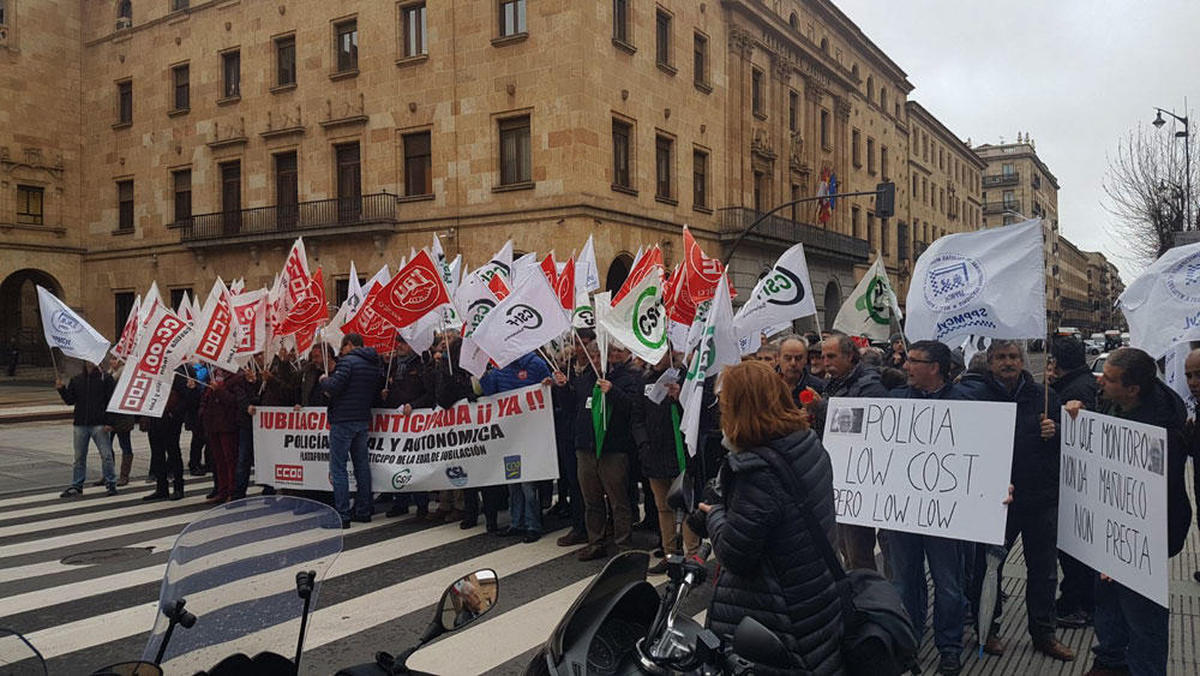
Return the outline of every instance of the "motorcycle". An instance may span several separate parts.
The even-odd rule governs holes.
[[[93,676],[162,676],[164,672],[204,676],[293,676],[299,673],[309,616],[317,601],[321,583],[343,548],[341,518],[335,510],[319,502],[291,496],[258,496],[227,503],[206,512],[179,535],[171,551],[159,597],[159,611],[141,659],[110,665],[93,672]],[[434,618],[418,644],[395,657],[380,652],[368,670],[356,666],[339,674],[409,674],[404,661],[426,643],[443,634],[463,628],[489,612],[498,601],[499,579],[494,570],[484,569],[458,579],[443,593]],[[37,676],[46,674],[45,662],[35,648],[20,634],[0,629],[0,673]],[[295,644],[295,653],[287,656],[273,651],[275,647]]]
[[[793,666],[792,656],[778,637],[751,617],[743,618],[731,640],[724,641],[680,610],[689,593],[709,578],[705,563],[712,546],[705,542],[695,556],[672,555],[667,558],[667,583],[661,596],[653,584],[646,580],[650,559],[646,552],[629,551],[612,558],[575,601],[528,666],[525,676],[574,676],[578,674],[633,675],[695,674],[702,676],[753,674],[756,666],[786,669]],[[683,516],[696,508],[692,479],[686,474],[676,478],[668,495],[668,504],[675,510],[676,544],[682,544]]]

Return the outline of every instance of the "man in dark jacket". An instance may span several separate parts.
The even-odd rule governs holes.
[[[144,422],[151,451],[150,476],[156,481],[156,489],[141,499],[146,502],[165,499],[178,500],[183,499],[183,468],[180,444],[180,436],[187,405],[189,388],[194,389],[198,387],[194,382],[186,379],[187,368],[181,365],[177,369],[163,414],[159,418],[147,417]],[[167,491],[173,487],[173,494]]]
[[[960,672],[966,595],[963,585],[963,550],[969,543],[958,540],[907,532],[888,530],[886,536],[892,579],[912,621],[919,643],[924,633],[927,604],[926,558],[935,593],[933,613],[934,642],[940,655],[939,674],[956,674]],[[909,346],[904,365],[909,384],[889,393],[893,398],[910,399],[960,400],[965,398],[958,387],[948,379],[952,363],[951,352],[947,346],[935,341],[918,341]]]
[[[858,347],[848,335],[836,332],[822,343],[822,353],[826,373],[829,377],[823,398],[818,398],[808,408],[813,414],[812,424],[819,436],[824,436],[825,416],[828,399],[835,397],[851,397],[880,398],[887,397],[888,393],[881,383],[878,371],[861,363],[861,357]],[[875,555],[876,530],[867,526],[838,525],[839,542],[847,568],[877,570]],[[885,549],[885,543],[880,542],[881,549]],[[888,553],[883,551],[885,562]]]
[[[189,473],[193,476],[202,476],[211,465],[210,450],[203,425],[199,414],[200,404],[204,389],[208,385],[210,366],[198,361],[184,365],[189,382],[195,383],[194,387],[189,388],[185,394],[183,416],[185,428],[191,432],[188,466]]]
[[[524,543],[533,543],[540,539],[542,531],[541,505],[536,482],[527,481],[507,485],[511,522],[509,528],[499,532],[504,536],[521,537]],[[529,353],[504,367],[487,371],[480,380],[483,395],[488,396],[541,383],[550,377],[551,369],[543,359],[534,353]]]
[[[112,417],[107,411],[107,406],[115,388],[115,382],[104,370],[88,362],[84,362],[84,371],[74,376],[65,386],[60,377],[56,379],[55,386],[65,404],[74,406],[73,421],[74,429],[73,438],[74,458],[72,484],[61,494],[62,499],[81,496],[86,476],[86,462],[89,440],[95,443],[101,455],[103,476],[107,492],[110,496],[118,494],[113,452],[111,443]]]
[[[1005,547],[1010,550],[1018,534],[1022,537],[1028,579],[1026,598],[1028,626],[1034,649],[1057,660],[1070,661],[1075,657],[1073,651],[1058,640],[1055,633],[1054,601],[1057,582],[1057,526],[1060,447],[1057,425],[1045,412],[1060,410],[1059,398],[1036,382],[1026,368],[1024,351],[1019,341],[994,340],[986,351],[990,372],[977,382],[959,383],[968,398],[983,401],[1014,402],[1017,407],[1011,478],[1014,497],[1007,516]],[[993,624],[983,650],[992,655],[1003,655],[1004,644],[999,635],[1002,595],[998,594]],[[975,575],[970,592],[973,602],[978,606],[986,558],[977,547],[975,555]]]
[[[585,517],[589,545],[578,552],[577,557],[583,561],[604,558],[607,554],[605,531],[607,523],[605,501],[606,497],[613,516],[613,540],[618,548],[630,547],[632,532],[632,516],[629,487],[629,453],[636,452],[632,429],[634,408],[638,395],[643,391],[639,374],[632,369],[630,353],[623,346],[610,342],[608,353],[609,363],[605,379],[593,380],[590,371],[584,373],[575,386],[577,395],[586,398],[576,420],[576,439],[585,443],[577,446],[578,475],[585,506]],[[602,407],[602,430],[600,439],[596,439],[593,424],[593,407]],[[594,362],[599,363],[598,349],[593,345],[588,348]],[[603,446],[597,450],[595,444],[601,440]]]
[[[1051,353],[1053,363],[1060,376],[1051,384],[1061,403],[1076,400],[1081,401],[1085,408],[1096,410],[1098,386],[1095,376],[1087,365],[1085,352],[1082,342],[1074,337],[1059,337],[1052,342]],[[1059,597],[1056,603],[1057,625],[1066,628],[1080,628],[1090,624],[1094,606],[1094,592],[1097,576],[1096,572],[1082,562],[1060,550],[1057,555],[1062,572]]]
[[[383,406],[390,409],[397,409],[407,416],[415,408],[421,409],[433,407],[433,396],[429,372],[421,355],[417,354],[404,338],[397,334],[393,352],[389,360],[386,386],[382,394]],[[410,504],[416,504],[417,515],[405,523],[421,523],[428,520],[429,492],[408,493],[400,493],[390,497],[393,503],[385,515],[392,517],[408,514]]]
[[[330,477],[334,494],[335,508],[341,516],[343,528],[349,528],[352,520],[364,523],[370,522],[373,508],[369,459],[367,446],[371,409],[383,387],[384,377],[383,367],[375,350],[364,346],[361,334],[349,333],[343,339],[340,356],[335,370],[328,376],[321,376],[321,389],[329,396],[328,417],[330,428]],[[348,459],[352,462],[356,481],[355,512],[351,510],[346,464]]]
[[[1166,429],[1167,436],[1166,478],[1168,522],[1168,557],[1174,557],[1182,550],[1190,527],[1191,509],[1185,485],[1186,445],[1184,430],[1187,409],[1177,395],[1157,379],[1157,366],[1150,355],[1136,348],[1122,348],[1111,353],[1105,362],[1100,384],[1102,396],[1099,406],[1100,413]],[[1167,674],[1170,611],[1104,575],[1095,590],[1095,629],[1097,644],[1093,648],[1095,659],[1089,674],[1093,676],[1115,676],[1119,674]],[[1068,402],[1068,412],[1081,408],[1080,402]]]
[[[812,374],[809,368],[808,359],[808,344],[804,337],[797,335],[789,335],[782,339],[779,345],[779,358],[778,369],[780,374],[792,393],[793,399],[799,407],[803,407],[801,393],[810,388],[817,394],[822,394],[827,384],[825,380]]]

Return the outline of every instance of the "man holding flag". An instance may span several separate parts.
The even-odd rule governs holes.
[[[72,484],[59,496],[63,498],[74,498],[81,496],[86,476],[86,460],[90,441],[94,442],[101,454],[103,478],[108,496],[118,495],[112,445],[112,416],[106,409],[115,387],[112,377],[103,369],[85,360],[83,373],[75,375],[65,386],[60,377],[56,379],[55,386],[64,403],[74,406],[73,425],[74,460]]]

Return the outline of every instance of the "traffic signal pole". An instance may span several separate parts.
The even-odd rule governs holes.
[[[891,182],[879,183],[875,190],[846,193],[840,193],[830,196],[815,196],[786,202],[762,214],[739,234],[730,249],[724,262],[726,270],[737,248],[746,236],[768,217],[782,210],[799,204],[812,202],[820,200],[859,196],[875,196],[877,200],[876,216],[882,218],[890,218],[894,213],[895,184]]]

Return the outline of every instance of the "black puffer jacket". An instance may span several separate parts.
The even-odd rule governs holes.
[[[115,417],[107,412],[107,407],[115,388],[115,382],[110,375],[98,369],[93,368],[90,373],[82,372],[72,377],[65,386],[58,388],[58,392],[65,404],[74,406],[73,421],[74,426],[100,426],[113,424]]]
[[[384,377],[383,366],[377,353],[372,347],[358,347],[339,358],[335,369],[321,384],[323,391],[329,396],[328,413],[328,421],[332,424],[347,422],[365,422],[370,420],[371,415],[370,410],[383,389]]]
[[[1016,389],[1012,393],[989,373],[977,381],[962,381],[959,387],[968,399],[981,401],[1012,402],[1017,404],[1016,422],[1011,479],[1014,489],[1014,504],[1044,506],[1057,504],[1060,472],[1060,439],[1058,434],[1049,439],[1041,439],[1041,418],[1046,409],[1056,420],[1060,405],[1058,396],[1051,389],[1046,408],[1045,387],[1036,382],[1028,371],[1022,371]]]
[[[602,453],[636,453],[637,447],[634,438],[633,429],[641,412],[636,410],[644,390],[640,371],[634,368],[632,359],[623,362],[610,364],[607,378],[613,385],[605,396],[607,404],[611,410]]]
[[[674,479],[679,473],[679,469],[675,437],[677,426],[672,415],[672,409],[677,408],[681,419],[682,412],[677,401],[666,395],[658,405],[646,398],[643,392],[638,395],[638,405],[641,409],[642,415],[641,425],[635,429],[639,448],[638,458],[642,472],[645,477],[655,479]],[[651,369],[645,372],[644,382],[645,386],[654,385],[666,369]]]
[[[1088,410],[1095,410],[1099,388],[1095,374],[1086,366],[1071,371],[1065,374],[1052,385],[1053,390],[1058,396],[1060,401],[1065,403],[1074,400],[1080,400]]]
[[[1190,502],[1186,493],[1185,470],[1188,451],[1185,435],[1186,408],[1182,400],[1162,382],[1155,380],[1155,388],[1141,404],[1131,411],[1123,412],[1114,404],[1101,401],[1099,410],[1106,414],[1146,424],[1165,428],[1167,435],[1166,475],[1168,520],[1168,556],[1173,557],[1181,551],[1185,543],[1190,526],[1192,511]]]
[[[829,399],[835,397],[849,397],[884,398],[888,397],[888,389],[881,384],[879,371],[860,362],[854,366],[852,370],[842,378],[832,379],[826,384],[822,399],[818,405],[812,407],[813,419],[813,426],[819,435],[823,437],[826,414]]]
[[[796,503],[767,461],[751,450],[728,454],[721,471],[724,504],[714,505],[707,518],[707,529],[721,567],[707,619],[709,625],[718,635],[729,637],[744,616],[751,616],[776,633],[805,667],[787,673],[836,674],[841,672],[841,601],[832,575],[819,550],[814,545]],[[835,520],[831,463],[816,434],[806,429],[772,442],[768,445],[790,463],[807,493],[806,498],[831,542],[835,541]]]

